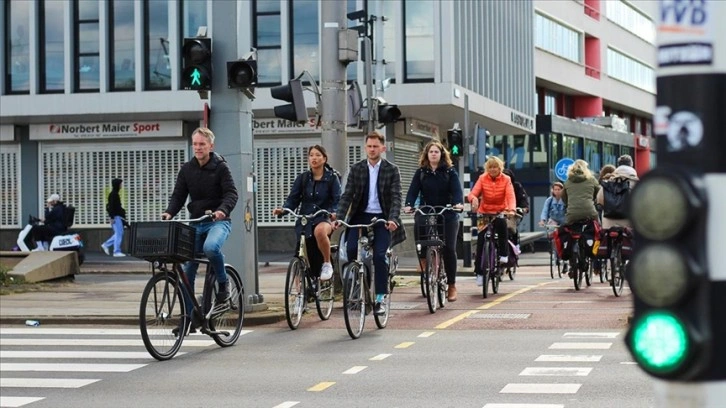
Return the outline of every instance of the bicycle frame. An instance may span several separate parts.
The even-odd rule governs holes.
[[[496,219],[505,219],[506,215],[504,212],[495,214],[491,213],[477,214],[477,219],[485,219],[486,227],[478,234],[484,234],[485,240],[484,246],[482,252],[488,254],[486,260],[483,254],[477,254],[477,262],[481,262],[481,269],[483,273],[486,268],[484,285],[482,287],[484,298],[488,297],[487,289],[488,281],[491,281],[492,287],[492,293],[498,293],[498,288],[501,275],[501,269],[498,260],[497,237],[493,221]]]

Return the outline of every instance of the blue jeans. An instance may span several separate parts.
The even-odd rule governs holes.
[[[123,237],[124,231],[122,217],[120,216],[114,216],[112,223],[113,235],[103,243],[103,247],[109,247],[113,246],[113,253],[120,253]]]
[[[195,253],[203,252],[209,261],[219,283],[224,283],[228,281],[224,266],[224,256],[221,250],[222,246],[226,241],[231,231],[231,221],[227,220],[219,221],[195,223],[191,225],[196,228],[195,249]],[[193,292],[198,266],[198,262],[186,262],[183,268]],[[190,306],[191,304],[191,299],[187,299]]]
[[[386,252],[391,242],[391,233],[385,228],[385,224],[377,224],[374,228],[373,255],[373,263],[375,271],[375,290],[376,294],[388,294],[388,266],[386,258]],[[349,261],[357,258],[357,247],[360,228],[350,228],[347,232],[347,252]],[[351,217],[350,224],[366,224],[370,223],[373,217],[381,218],[383,214],[374,214],[362,213]]]

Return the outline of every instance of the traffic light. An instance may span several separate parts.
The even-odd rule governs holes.
[[[462,135],[461,130],[457,129],[452,129],[447,131],[447,137],[448,149],[452,156],[457,157],[461,156],[463,153],[463,139]]]
[[[660,167],[649,172],[634,188],[630,197],[629,214],[635,233],[634,255],[627,267],[626,276],[634,296],[634,314],[626,339],[627,346],[639,366],[649,374],[659,378],[682,381],[693,381],[705,378],[712,363],[711,294],[706,252],[708,203],[703,177],[680,169]]]
[[[379,104],[377,108],[378,120],[379,124],[388,124],[396,122],[401,115],[401,112],[397,105],[388,104],[384,102],[383,104]]]
[[[257,83],[257,61],[251,59],[245,60],[231,61],[227,62],[227,72],[228,88],[241,89],[243,88],[248,89],[254,87]]]
[[[307,110],[305,104],[302,83],[300,79],[292,79],[285,85],[276,86],[271,88],[271,92],[272,98],[282,100],[290,103],[285,105],[275,106],[274,111],[275,116],[281,118],[296,122],[307,122],[308,118]]]
[[[187,90],[196,90],[207,91],[211,90],[212,82],[212,49],[211,38],[185,38],[183,41],[182,54],[183,65],[182,72],[182,89]]]

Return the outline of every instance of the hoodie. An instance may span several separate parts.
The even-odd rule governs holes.
[[[595,205],[595,198],[600,187],[596,179],[590,174],[585,174],[580,171],[577,171],[570,175],[564,184],[564,188],[562,198],[566,206],[566,223],[570,224],[589,219],[597,219],[598,215]]]
[[[114,218],[115,216],[119,216],[126,219],[126,210],[122,207],[119,193],[121,188],[122,180],[117,178],[112,180],[112,191],[108,194],[107,212],[110,218]]]

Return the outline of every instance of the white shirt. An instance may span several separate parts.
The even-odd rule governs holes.
[[[380,160],[373,166],[368,160],[369,179],[369,183],[368,202],[365,211],[366,213],[375,214],[379,214],[383,212],[380,203],[378,195],[377,186],[377,181],[380,170],[381,160]]]

